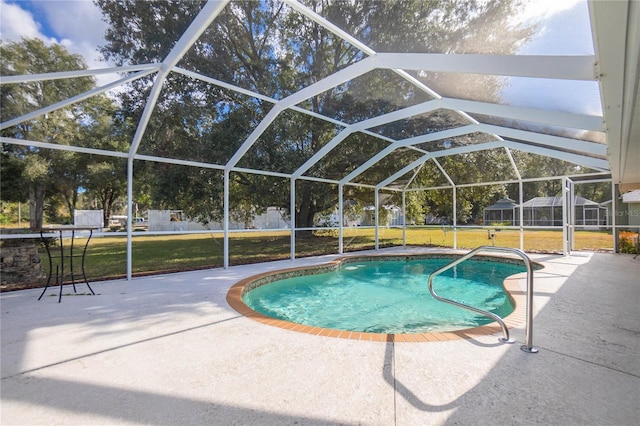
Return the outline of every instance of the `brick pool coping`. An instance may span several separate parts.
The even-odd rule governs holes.
[[[443,341],[475,338],[473,337],[503,333],[500,325],[496,322],[473,328],[446,332],[414,333],[392,334],[338,330],[300,324],[267,316],[248,307],[242,300],[242,296],[253,289],[277,280],[307,275],[311,275],[333,271],[346,263],[387,260],[437,258],[453,259],[460,256],[445,254],[399,254],[397,255],[383,255],[349,256],[339,258],[320,265],[307,266],[290,268],[267,272],[248,277],[234,284],[227,293],[226,299],[228,304],[239,313],[246,317],[264,324],[302,333],[357,340],[389,342],[420,342]],[[525,322],[526,318],[526,292],[519,289],[518,282],[524,272],[505,278],[503,286],[508,296],[514,305],[514,311],[503,319],[507,328],[511,329]],[[475,258],[485,260],[521,264],[520,259],[500,256],[486,256],[482,255]]]

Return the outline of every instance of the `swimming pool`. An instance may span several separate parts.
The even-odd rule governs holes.
[[[360,338],[375,335],[435,335],[485,327],[492,319],[436,300],[428,293],[427,282],[429,274],[452,260],[451,256],[423,256],[375,256],[348,258],[320,267],[288,270],[256,277],[240,282],[230,290],[227,299],[232,307],[244,314],[258,320],[294,330],[341,337]],[[470,260],[435,278],[434,287],[440,295],[496,314],[504,318],[510,315],[515,309],[514,299],[506,292],[503,283],[507,277],[525,271],[524,267],[516,262],[499,258],[483,257],[482,260]]]

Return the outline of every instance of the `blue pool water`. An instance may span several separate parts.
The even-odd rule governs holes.
[[[344,263],[337,271],[280,280],[255,288],[244,295],[243,300],[250,308],[267,316],[311,326],[342,330],[379,333],[419,333],[451,331],[470,328],[493,322],[490,318],[435,300],[428,291],[427,282],[430,273],[451,261],[450,259],[433,259],[405,260],[369,261]],[[523,266],[493,261],[469,260],[436,277],[433,282],[434,289],[440,296],[495,313],[503,318],[515,309],[502,286],[505,277],[525,271]]]

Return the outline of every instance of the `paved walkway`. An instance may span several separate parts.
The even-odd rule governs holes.
[[[59,305],[56,297],[46,296],[38,302],[39,289],[1,294],[1,424],[45,425],[140,424],[177,425],[504,425],[527,424],[564,425],[640,425],[640,260],[624,255],[578,253],[572,257],[532,256],[546,266],[535,274],[535,316],[533,341],[540,353],[527,355],[518,348],[524,341],[523,327],[512,330],[513,345],[498,343],[498,335],[458,341],[418,343],[364,342],[298,333],[264,325],[239,315],[225,303],[226,290],[238,280],[265,270],[320,263],[336,256],[201,271],[91,284],[98,296],[64,296]]]

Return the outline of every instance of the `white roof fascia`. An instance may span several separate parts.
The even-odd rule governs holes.
[[[553,149],[529,145],[507,139],[505,139],[504,142],[505,146],[517,150],[545,156],[562,160],[583,166],[592,168],[603,171],[609,171],[609,164],[608,160],[601,159],[567,152],[558,151]]]
[[[604,131],[604,123],[602,117],[539,109],[518,107],[467,100],[448,98],[442,98],[441,103],[442,108],[458,110],[463,110],[468,113],[474,113],[505,118],[541,123],[544,124],[583,130],[600,131]]]
[[[407,53],[378,53],[378,68],[400,68],[406,70],[420,70],[436,72],[448,72],[497,75],[523,77],[580,80],[596,80],[595,64],[596,60],[594,55],[574,56],[548,55],[500,55],[466,54]]]
[[[607,145],[593,142],[544,134],[492,125],[484,124],[478,124],[478,131],[489,133],[494,133],[506,138],[515,138],[562,149],[569,149],[593,155],[607,156]]]
[[[0,137],[0,143],[4,143],[16,145],[30,146],[40,148],[55,150],[74,152],[99,155],[104,156],[122,158],[127,158],[128,154],[125,152],[111,151],[92,148],[58,144],[34,141],[30,140],[5,137]]]
[[[622,194],[622,202],[625,203],[636,203],[640,202],[640,190],[635,190]]]
[[[155,71],[159,69],[161,64],[157,63],[152,64],[145,64],[106,68],[59,72],[6,76],[0,76],[0,80],[1,84],[11,84],[24,83],[36,81],[46,81],[79,77],[85,77],[97,75],[129,72],[146,71]]]
[[[153,73],[157,69],[150,69],[152,70],[141,71],[93,89],[86,92],[48,106],[16,118],[12,119],[0,124],[0,130],[5,129],[23,122],[67,106],[81,101],[111,89]]]
[[[602,109],[604,112],[613,182],[617,184],[622,183],[640,183],[640,169],[638,163],[640,156],[640,149],[637,143],[640,132],[638,128],[638,101],[640,86],[638,75],[640,71],[640,3],[634,0],[605,2],[592,0],[588,2],[590,14],[594,46],[599,68]]]

